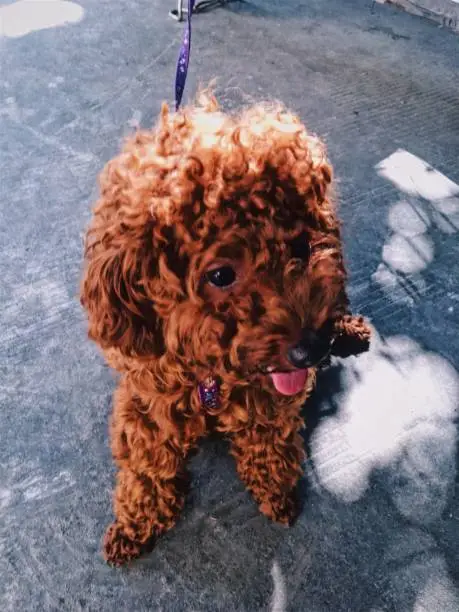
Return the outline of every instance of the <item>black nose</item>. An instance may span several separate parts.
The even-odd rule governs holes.
[[[288,358],[290,362],[295,368],[302,369],[312,366],[311,358],[307,350],[299,344],[290,348],[288,352]]]
[[[290,362],[295,368],[302,369],[310,367],[317,364],[325,358],[330,351],[331,341],[328,334],[317,332],[310,330],[303,330],[300,342],[293,346],[288,351],[288,358]]]

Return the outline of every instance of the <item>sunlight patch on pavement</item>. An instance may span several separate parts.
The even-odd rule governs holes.
[[[421,234],[407,238],[395,233],[383,247],[382,257],[384,262],[399,271],[406,274],[418,272],[424,269],[427,265],[433,261],[434,251],[434,247],[432,239],[428,236]]]
[[[398,150],[375,166],[378,174],[393,184],[401,193],[401,198],[390,206],[387,221],[390,231],[383,246],[380,263],[372,276],[373,281],[378,284],[391,302],[412,305],[416,296],[424,294],[427,288],[426,284],[420,273],[435,260],[435,243],[429,232],[434,228],[447,235],[455,234],[459,229],[459,185],[418,157],[404,150]]]
[[[451,612],[459,609],[459,603],[457,591],[449,573],[449,568],[434,537],[423,528],[416,528],[408,524],[401,529],[392,531],[388,539],[388,543],[382,555],[382,566],[384,567],[386,588],[384,609],[406,610],[406,603],[410,598],[413,603],[411,608],[412,612]]]
[[[380,162],[376,167],[378,174],[391,182],[401,191],[407,194],[421,197],[427,200],[434,201],[443,200],[447,198],[453,197],[459,194],[459,186],[444,175],[430,166],[427,162],[412,154],[405,150],[399,149],[387,158]]]
[[[432,576],[432,561],[427,569],[430,571],[425,573],[425,583],[421,588],[416,598],[413,608],[413,612],[427,612],[435,610],[448,610],[459,609],[459,597],[453,582],[449,576],[446,564],[440,557],[435,560],[438,567],[436,574]]]
[[[320,485],[344,501],[352,502],[361,498],[370,485],[370,477],[375,469],[384,469],[390,486],[390,495],[394,504],[402,515],[416,523],[428,523],[439,518],[447,502],[447,495],[455,476],[455,447],[457,434],[454,422],[459,402],[459,382],[457,373],[447,360],[434,353],[425,350],[413,340],[404,336],[394,336],[383,341],[375,331],[370,353],[348,360],[342,379],[343,391],[338,400],[341,408],[336,415],[326,419],[315,431],[311,441],[312,454]]]
[[[33,32],[60,26],[71,23],[76,23],[82,20],[84,14],[84,10],[80,5],[75,2],[66,0],[18,0],[20,1],[0,7],[0,36],[12,38],[18,38]]]

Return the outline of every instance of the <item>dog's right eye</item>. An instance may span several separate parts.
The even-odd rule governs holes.
[[[206,273],[205,278],[208,283],[213,286],[219,288],[226,288],[230,286],[235,282],[236,278],[236,272],[231,266],[227,265],[219,268],[216,268]]]

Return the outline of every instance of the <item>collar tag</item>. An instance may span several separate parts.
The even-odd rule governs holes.
[[[202,383],[199,383],[198,388],[200,400],[202,404],[205,408],[209,408],[214,409],[218,406],[219,402],[219,386],[217,381],[212,375],[208,375]]]

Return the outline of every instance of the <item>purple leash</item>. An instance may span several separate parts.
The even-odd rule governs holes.
[[[191,46],[191,18],[194,10],[195,0],[188,0],[188,8],[187,21],[185,27],[183,39],[177,64],[175,87],[175,97],[176,111],[179,109],[185,87],[188,69]]]
[[[177,65],[175,88],[175,97],[176,111],[179,109],[182,99],[185,87],[190,55],[191,43],[191,19],[195,4],[195,0],[188,0],[188,9],[187,22],[185,26],[184,34]],[[205,409],[215,409],[219,404],[219,385],[217,380],[210,374],[204,381],[198,384],[198,392],[201,403]]]

